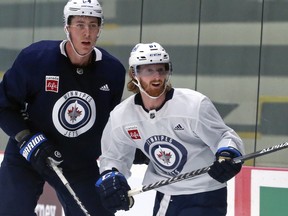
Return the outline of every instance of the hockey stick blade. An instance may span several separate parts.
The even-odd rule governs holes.
[[[161,187],[167,185],[194,177],[208,172],[210,168],[210,166],[199,169],[170,178],[159,181],[152,184],[141,186],[143,187],[136,188],[129,191],[128,192],[128,197],[132,196]],[[240,163],[250,159],[258,157],[287,148],[288,146],[288,142],[283,142],[285,143],[278,144],[274,146],[270,147],[245,155],[234,158],[233,161],[235,163]]]
[[[54,163],[52,158],[48,158],[49,162],[49,164],[54,171],[60,179],[64,185],[70,193],[71,195],[77,203],[85,215],[86,216],[91,216],[82,203],[79,199],[74,191],[71,187],[68,181],[65,177],[59,167]]]

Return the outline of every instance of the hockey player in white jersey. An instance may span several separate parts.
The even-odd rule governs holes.
[[[158,188],[156,193],[153,216],[225,216],[227,211],[227,191],[226,182],[241,171],[242,163],[234,164],[229,159],[242,155],[244,151],[243,143],[235,131],[225,124],[213,104],[208,97],[198,92],[188,89],[172,88],[169,79],[172,72],[171,62],[168,54],[160,44],[154,42],[147,44],[138,44],[133,48],[129,60],[129,74],[131,78],[127,89],[135,93],[120,104],[110,113],[110,117],[102,135],[102,154],[100,158],[100,168],[101,176],[96,183],[96,187],[99,191],[104,205],[112,212],[119,210],[128,210],[133,201],[129,200],[127,192],[130,188],[126,180],[129,176],[134,157],[134,152],[138,147],[150,160],[143,182],[144,185],[152,183],[184,173],[212,165],[209,173]],[[219,157],[226,157],[224,161],[218,162]]]

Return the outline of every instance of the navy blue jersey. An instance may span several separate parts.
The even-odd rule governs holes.
[[[121,101],[125,80],[125,69],[120,61],[101,48],[95,47],[93,51],[93,59],[90,65],[82,68],[72,64],[66,55],[65,50],[65,45],[66,41],[40,41],[29,46],[21,51],[11,68],[6,72],[0,85],[0,126],[11,138],[6,148],[6,152],[18,154],[19,150],[14,139],[15,135],[26,128],[33,132],[43,132],[50,141],[55,144],[62,154],[64,159],[62,167],[68,169],[77,169],[95,162],[101,152],[101,148],[100,141],[103,129],[108,119],[110,111]]]

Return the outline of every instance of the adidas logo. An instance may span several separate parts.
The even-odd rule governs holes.
[[[175,126],[174,129],[175,130],[184,130],[184,128],[180,125],[182,124],[179,124]]]
[[[108,84],[103,85],[102,87],[98,88],[103,91],[110,91]]]

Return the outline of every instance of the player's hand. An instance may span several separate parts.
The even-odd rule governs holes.
[[[97,181],[95,185],[96,185],[96,188],[99,193],[103,206],[110,211],[114,213],[118,210],[124,210],[126,211],[133,206],[134,202],[134,201],[133,197],[128,197],[128,191],[131,189],[127,182],[127,181],[123,174],[122,174],[115,169],[111,170],[108,170],[102,173],[100,177]]]
[[[61,153],[56,149],[54,145],[49,142],[45,136],[41,133],[37,133],[37,134],[25,136],[18,144],[18,146],[20,149],[20,153],[26,160],[30,162],[33,168],[38,171],[38,173],[42,174],[46,172],[48,167],[49,171],[50,169],[48,158],[51,158],[55,165],[59,165],[63,160]]]
[[[240,152],[234,148],[230,147],[223,147],[218,150],[216,154],[216,160],[210,168],[208,172],[209,175],[216,180],[222,183],[223,183],[229,180],[239,173],[242,167],[242,163],[234,163],[232,159],[236,157],[241,156]]]

